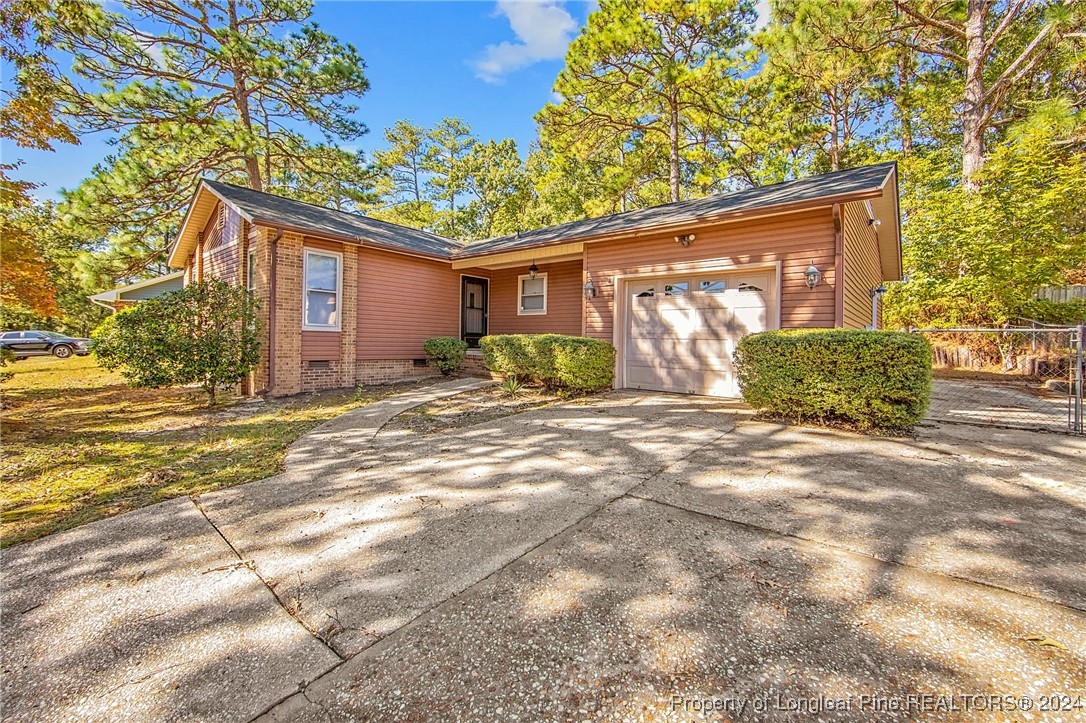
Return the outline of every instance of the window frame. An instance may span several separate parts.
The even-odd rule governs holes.
[[[533,279],[530,274],[519,275],[517,282],[517,316],[531,316],[546,315],[548,307],[548,298],[549,284],[548,275],[545,271],[536,274],[535,280],[542,280],[543,284],[543,305],[542,309],[525,309],[523,305],[523,281]]]
[[[343,253],[306,247],[303,251],[302,304],[302,331],[313,331],[336,332],[341,331],[342,317],[343,272]],[[335,258],[337,262],[336,295],[336,320],[334,325],[317,325],[308,323],[308,308],[309,294],[310,290],[325,293],[333,293],[323,289],[311,289],[308,285],[308,269],[310,256],[314,255]]]
[[[255,295],[255,281],[254,268],[256,264],[257,252],[255,245],[250,245],[246,250],[245,288],[251,295]]]

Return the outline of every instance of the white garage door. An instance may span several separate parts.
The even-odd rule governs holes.
[[[769,329],[776,319],[773,288],[774,272],[769,269],[750,272],[732,272],[684,276],[626,282],[626,328],[624,346],[624,385],[630,388],[731,397],[739,396],[732,357],[737,342],[744,335]]]

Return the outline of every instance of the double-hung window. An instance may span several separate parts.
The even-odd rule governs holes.
[[[340,331],[341,315],[342,255],[337,253],[305,249],[303,267],[304,289],[303,330]]]
[[[547,313],[547,274],[539,273],[533,278],[529,275],[518,276],[518,315],[543,315]]]

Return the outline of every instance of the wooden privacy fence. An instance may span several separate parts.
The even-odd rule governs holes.
[[[1077,299],[1086,299],[1086,285],[1070,285],[1066,286],[1051,286],[1041,287],[1037,293],[1036,298],[1054,302],[1063,303]]]

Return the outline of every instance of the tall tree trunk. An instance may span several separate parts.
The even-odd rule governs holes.
[[[984,150],[983,145],[985,102],[985,84],[983,74],[985,62],[985,48],[984,29],[987,11],[987,0],[968,0],[965,28],[966,40],[966,76],[964,89],[962,179],[966,190],[977,190],[978,184],[974,177],[984,164]]]
[[[253,137],[253,126],[244,69],[240,64],[235,62],[231,68],[234,83],[232,95],[235,103],[239,118],[251,138]],[[246,152],[245,162],[250,188],[259,191],[263,191],[263,182],[259,159],[254,153]],[[229,23],[232,33],[240,34],[240,27],[238,21],[236,0],[231,0],[227,4]]]
[[[627,212],[627,188],[622,188],[620,195],[620,212]],[[620,144],[619,149],[619,167],[625,170],[625,158],[624,149]]]
[[[836,171],[840,170],[840,121],[837,103],[835,98],[831,96],[830,101],[830,149],[829,156],[831,171]]]
[[[680,177],[679,154],[679,118],[677,93],[673,90],[669,99],[669,174],[671,201],[676,202],[680,200]]]
[[[912,155],[914,144],[911,93],[913,78],[913,66],[912,59],[909,55],[910,51],[901,44],[897,52],[897,65],[899,89],[896,98],[896,102],[901,132],[902,154],[907,157]]]

